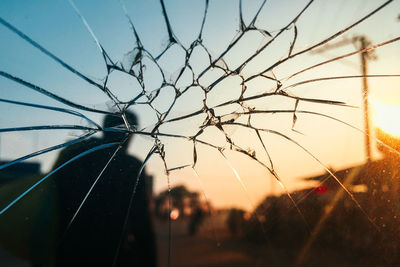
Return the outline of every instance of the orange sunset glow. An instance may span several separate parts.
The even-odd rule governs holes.
[[[400,137],[400,105],[386,104],[381,102],[375,101],[371,101],[373,106],[374,116],[374,122],[375,126],[379,128],[385,132],[391,135],[396,137]]]
[[[135,1],[123,0],[45,0],[25,1],[1,0],[0,5],[0,201],[0,266],[37,267],[219,267],[400,266],[400,0],[192,0],[188,1],[164,0]]]

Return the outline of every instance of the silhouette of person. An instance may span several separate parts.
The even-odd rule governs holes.
[[[156,266],[156,247],[152,221],[149,209],[148,177],[143,172],[137,182],[137,178],[142,162],[126,153],[130,136],[121,149],[111,158],[118,146],[113,146],[92,152],[72,162],[59,170],[55,176],[56,189],[58,193],[59,242],[56,255],[56,266],[148,266]],[[65,148],[60,154],[54,167],[55,168],[72,158],[99,145],[115,142],[120,142],[127,137],[127,133],[105,131],[102,138],[91,138],[86,141]],[[103,128],[110,128],[125,124],[123,118],[116,116],[107,115],[104,120]],[[126,112],[126,116],[129,123],[134,127],[138,123],[135,114]],[[137,184],[125,230],[124,225],[130,200],[136,183]],[[86,195],[93,185],[92,191],[85,200]],[[74,215],[80,207],[80,210],[74,218]],[[94,182],[99,177],[97,183],[93,186]]]
[[[194,236],[197,233],[198,229],[203,221],[204,219],[204,213],[201,207],[200,206],[196,206],[193,213],[190,218],[188,226],[188,232],[190,236]]]

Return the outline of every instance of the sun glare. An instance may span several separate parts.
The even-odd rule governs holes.
[[[374,122],[375,126],[379,128],[385,132],[393,136],[400,137],[400,105],[395,105],[387,104],[375,101],[371,101],[373,106],[374,112]]]

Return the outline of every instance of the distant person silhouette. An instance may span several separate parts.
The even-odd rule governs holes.
[[[126,153],[129,139],[111,161],[108,166],[104,169],[118,146],[114,146],[92,152],[60,169],[55,176],[56,189],[58,193],[59,241],[55,261],[57,266],[105,266],[112,267],[121,236],[122,240],[115,266],[119,267],[132,266],[157,266],[154,230],[149,209],[150,194],[147,183],[150,181],[144,173],[140,176],[133,200],[127,225],[124,233],[122,233],[129,203],[142,162]],[[127,135],[126,133],[105,131],[102,138],[91,138],[86,141],[65,148],[60,154],[54,167],[55,168],[77,155],[99,145],[115,142],[121,142]],[[120,116],[107,115],[104,120],[104,128],[116,127],[125,123]],[[70,226],[68,225],[81,204],[90,188],[101,173],[101,176]],[[137,123],[137,117],[132,113],[126,113],[127,120],[134,128]]]

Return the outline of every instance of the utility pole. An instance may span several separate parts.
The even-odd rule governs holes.
[[[365,153],[367,162],[371,161],[372,155],[370,136],[369,102],[368,99],[369,91],[368,84],[368,80],[367,76],[368,72],[367,64],[368,60],[372,60],[376,59],[376,55],[371,51],[365,51],[360,54],[361,58],[361,69],[363,77],[363,89],[362,93],[363,101],[364,123],[365,139]],[[360,50],[364,50],[366,48],[371,44],[365,36],[357,36],[353,38],[353,41]]]
[[[368,162],[371,160],[372,154],[371,144],[370,137],[370,125],[369,106],[368,97],[369,91],[368,84],[368,80],[367,76],[368,72],[367,62],[376,58],[375,54],[373,54],[373,51],[365,51],[361,53],[360,52],[361,62],[362,84],[362,93],[364,125],[364,130],[365,134],[364,138],[365,140],[364,145],[366,161]],[[351,43],[356,46],[359,50],[363,50],[368,47],[370,43],[364,35],[354,36],[352,39],[344,39],[335,43],[326,45],[320,48],[315,50],[314,53],[321,53],[326,51],[332,49],[346,45]]]
[[[368,96],[369,92],[367,76],[366,76],[368,72],[367,69],[367,61],[369,56],[368,52],[362,52],[361,55],[361,67],[363,78],[363,92],[362,94],[363,98],[364,118],[365,140],[365,147],[366,159],[368,163],[371,159],[371,154],[372,156],[371,149],[370,135],[369,114],[369,105]],[[361,37],[356,37],[355,40],[358,40],[360,44],[360,49],[364,50],[364,49],[368,47],[369,43],[364,36],[359,36]]]

